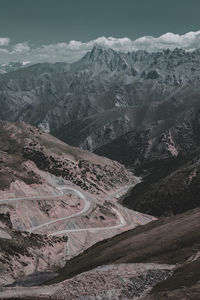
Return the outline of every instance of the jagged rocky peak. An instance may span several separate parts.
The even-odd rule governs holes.
[[[148,52],[144,50],[138,50],[136,51],[128,52],[127,55],[128,56],[135,62],[138,61],[142,61],[149,57],[150,55],[151,57],[151,53]]]
[[[99,58],[104,58],[109,56],[113,56],[118,54],[117,52],[110,48],[108,48],[104,46],[102,46],[96,43],[93,47],[91,51],[87,54],[89,54],[89,58],[93,61],[94,61]]]
[[[186,51],[184,49],[180,48],[175,48],[172,53],[178,56],[182,56],[186,54]]]
[[[95,44],[91,51],[86,54],[83,58],[82,60],[88,62],[92,64],[97,64],[111,71],[121,71],[126,70],[130,67],[129,66],[125,58],[120,53],[113,50],[113,49],[102,46],[98,44]]]

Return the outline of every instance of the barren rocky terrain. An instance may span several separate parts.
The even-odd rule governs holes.
[[[0,282],[1,286],[15,282],[22,281],[29,275],[29,280],[32,284],[42,282],[57,271],[60,267],[64,266],[66,259],[73,257],[99,241],[142,224],[148,223],[153,217],[137,213],[125,208],[118,204],[116,199],[125,193],[133,186],[139,182],[137,178],[118,163],[85,151],[71,147],[51,136],[32,126],[22,122],[14,124],[1,121],[0,126],[0,246],[0,255],[1,267]]]

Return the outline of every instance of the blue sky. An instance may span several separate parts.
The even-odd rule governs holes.
[[[0,36],[9,36],[14,43],[30,40],[37,45],[62,42],[63,41],[68,42],[71,40],[89,41],[101,36],[127,37],[131,39],[135,39],[139,37],[148,35],[157,36],[161,35],[167,32],[172,32],[182,34],[191,31],[196,31],[200,29],[200,21],[199,17],[200,7],[200,0],[101,0],[0,0]]]
[[[12,60],[22,60],[22,58],[35,61],[37,56],[39,61],[48,61],[50,55],[53,60],[63,61],[61,60],[72,61],[77,59],[92,47],[96,40],[103,44],[114,45],[113,48],[117,50],[137,50],[137,48],[154,50],[166,47],[174,47],[178,40],[177,47],[188,47],[188,40],[184,38],[181,42],[179,37],[189,32],[196,32],[200,30],[200,20],[199,16],[200,6],[200,0],[92,0],[0,0],[0,63]],[[190,35],[189,48],[197,48],[199,44],[199,35],[192,41]],[[127,40],[134,41],[141,37],[145,37],[143,44],[141,40],[133,45]],[[165,36],[159,40],[152,40],[145,38],[150,36],[157,38]],[[114,43],[109,37],[117,39]],[[174,35],[167,35],[163,35],[167,33],[173,33]]]

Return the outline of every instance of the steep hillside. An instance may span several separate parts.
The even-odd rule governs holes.
[[[48,172],[56,176],[60,176],[84,189],[93,193],[101,193],[117,187],[124,184],[129,184],[133,178],[131,174],[121,165],[116,162],[110,160],[76,148],[70,147],[57,139],[27,124],[23,123],[13,124],[1,121],[0,126],[1,167],[0,178],[1,189],[9,188],[12,181],[21,180],[28,184],[41,183],[42,179],[39,175],[34,172],[34,169],[30,163],[33,162],[40,170]]]
[[[199,298],[200,288],[200,260],[197,256],[196,260],[189,262],[185,265],[180,267],[175,271],[173,275],[166,280],[156,285],[151,292],[150,295],[142,299],[151,300],[162,299],[177,300],[186,298],[190,299],[194,299],[194,300]]]
[[[142,167],[147,170],[149,174],[144,177],[143,181],[123,199],[123,204],[131,208],[144,213],[148,213],[157,216],[178,214],[193,208],[200,206],[200,184],[199,186],[200,178],[200,151],[198,147],[195,151],[185,156],[180,155],[175,158],[171,158],[163,160],[157,159],[150,163],[144,164]]]
[[[56,270],[63,265],[64,247],[68,239],[67,237],[49,237],[46,235],[42,235],[13,230],[9,228],[5,228],[0,230],[0,286],[9,284],[14,281],[18,281],[28,274],[40,272],[51,272]],[[0,219],[2,222],[2,213]]]
[[[132,167],[136,169],[144,164],[157,159],[163,159],[175,157],[179,154],[186,155],[200,145],[199,135],[200,127],[199,117],[200,107],[200,93],[195,89],[189,88],[181,92],[183,95],[177,94],[176,98],[170,98],[162,102],[135,108],[132,109],[131,114],[134,121],[135,129],[115,139],[111,142],[96,149],[94,152],[98,154],[113,158],[121,162],[127,166]],[[123,147],[124,151],[119,151]]]

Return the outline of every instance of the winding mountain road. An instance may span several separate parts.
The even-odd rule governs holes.
[[[31,200],[29,201],[36,200],[41,200],[50,199],[55,200],[53,199],[58,198],[62,195],[60,193],[59,195],[43,196],[34,196],[28,197],[14,198],[2,199],[1,198],[0,203],[9,202],[17,201],[26,200]]]
[[[73,229],[58,231],[51,234],[49,235],[54,236],[62,235],[64,234],[76,232],[88,231],[93,233],[97,232],[101,230],[105,230],[118,229],[125,226],[126,224],[126,222],[124,218],[121,213],[120,214],[116,208],[112,208],[113,211],[117,214],[120,221],[120,223],[116,225],[104,227],[98,227],[93,228]]]
[[[80,211],[69,216],[64,217],[53,220],[31,228],[32,229],[27,230],[28,232],[32,232],[36,230],[40,229],[44,227],[57,222],[66,220],[84,214],[88,211],[90,210],[91,206],[91,202],[87,200],[85,196],[78,190],[75,189],[71,187],[65,186],[66,187],[58,188],[62,191],[66,190],[67,191],[69,190],[75,192],[85,203],[84,208]],[[63,196],[63,193],[62,194]]]
[[[85,213],[90,210],[91,206],[91,202],[87,200],[85,196],[77,189],[73,188],[69,186],[59,187],[60,194],[56,195],[46,196],[35,196],[27,197],[13,198],[9,198],[0,200],[0,203],[13,202],[25,200],[28,201],[33,201],[44,200],[48,199],[57,200],[57,198],[59,198],[64,195],[64,192],[62,191],[72,191],[76,193],[85,203],[85,204],[82,210],[69,216],[64,217],[53,220],[31,228],[26,230],[28,232],[32,232],[36,230],[49,225],[57,222],[66,220],[71,218],[76,217]]]
[[[64,230],[55,232],[49,235],[56,236],[61,235],[69,233],[78,232],[89,231],[93,233],[103,230],[107,230],[118,229],[124,227],[127,223],[123,216],[117,209],[117,206],[116,208],[112,208],[112,209],[116,214],[117,215],[120,222],[119,224],[111,226],[104,227],[86,228],[68,229]],[[105,200],[110,200],[117,197],[121,196],[124,192],[126,192],[132,187],[133,187],[140,182],[139,178],[134,185],[129,185],[119,189],[105,198]],[[144,218],[140,217],[137,213],[133,212],[132,212],[134,216],[141,224],[145,224]]]
[[[48,227],[50,225],[60,221],[64,221],[87,213],[91,209],[91,205],[92,205],[91,201],[87,200],[86,196],[79,190],[70,186],[64,186],[58,188],[60,192],[58,195],[44,196],[20,197],[22,198],[12,198],[4,199],[0,200],[0,203],[25,200],[30,201],[37,200],[50,199],[55,200],[60,197],[64,195],[68,191],[72,191],[78,195],[84,202],[84,206],[82,210],[69,216],[64,217],[53,220],[31,228],[25,231],[33,232],[44,227]],[[112,209],[116,215],[117,215],[120,223],[112,226],[104,227],[98,227],[70,229],[63,230],[54,232],[49,235],[56,236],[61,235],[69,233],[85,231],[89,231],[94,233],[101,230],[105,230],[118,229],[124,227],[127,223],[122,214],[118,210],[116,204],[116,208],[112,207]],[[126,192],[132,187],[133,187],[140,182],[139,178],[134,185],[128,185],[121,188],[111,194],[103,200],[107,201],[120,196]],[[140,217],[139,214],[132,212],[135,218],[142,223],[146,223],[143,218]],[[93,199],[96,200],[96,198]]]

